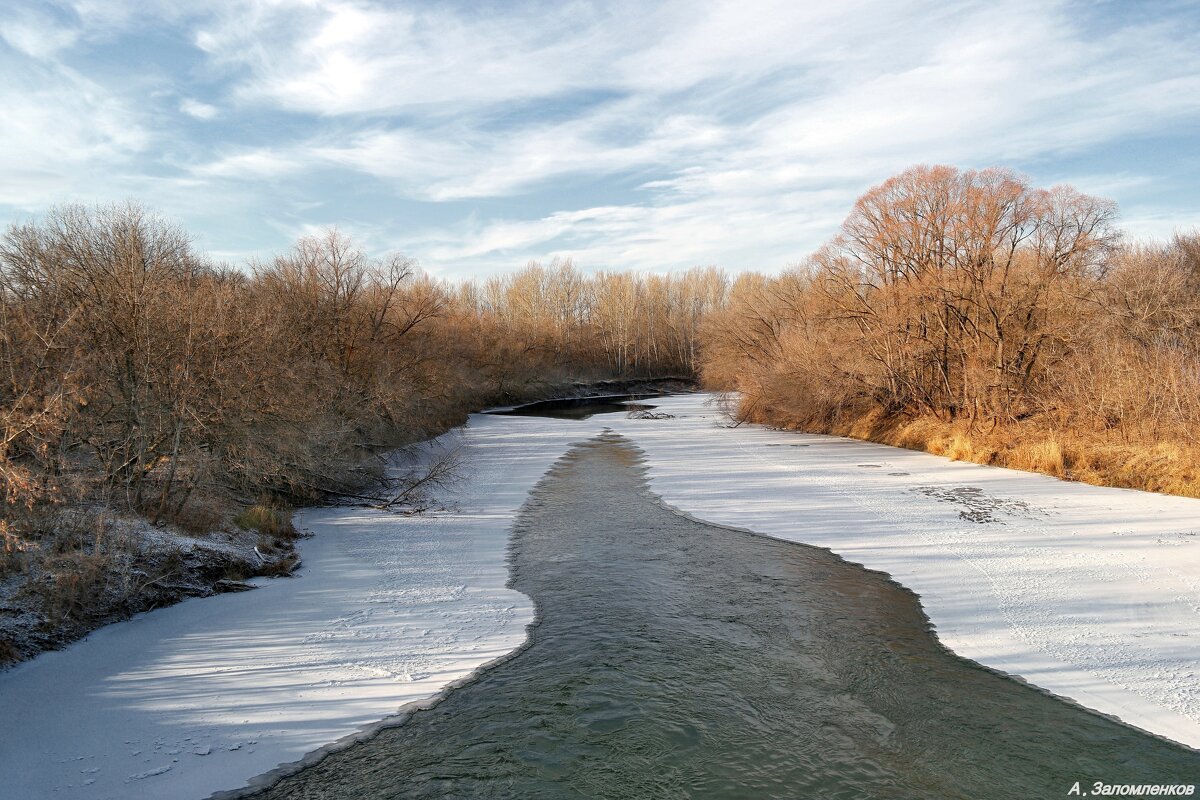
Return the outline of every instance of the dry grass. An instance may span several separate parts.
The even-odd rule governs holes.
[[[829,433],[923,451],[957,460],[1034,472],[1092,484],[1200,498],[1200,446],[1182,441],[1156,441],[1148,437],[1132,442],[1114,432],[1074,431],[1052,428],[1036,422],[999,425],[989,430],[970,429],[964,422],[950,423],[934,418],[888,419],[874,412],[822,426],[789,424],[784,427]]]
[[[1147,431],[1133,436],[1117,430],[1076,430],[1062,420],[1033,419],[1019,423],[973,426],[963,421],[950,422],[934,417],[885,416],[877,407],[856,412],[847,410],[833,420],[801,416],[785,406],[758,406],[752,409],[746,404],[741,410],[747,420],[790,430],[832,434],[922,451],[956,460],[1034,472],[1085,483],[1200,498],[1200,445],[1184,440],[1164,440]]]
[[[113,597],[126,593],[132,580],[131,567],[137,556],[137,545],[120,525],[114,525],[103,509],[72,508],[47,510],[40,516],[38,538],[28,542],[23,567],[27,577],[20,590],[31,606],[45,614],[46,624],[52,627],[86,619]]]
[[[234,521],[238,526],[246,530],[254,530],[265,536],[289,540],[295,539],[299,534],[291,523],[292,510],[267,499],[245,508],[235,516]]]
[[[268,498],[263,498],[260,502],[245,508],[235,518],[236,524],[247,530],[253,530],[259,533],[257,548],[261,553],[273,557],[257,570],[256,574],[273,577],[290,576],[301,561],[294,550],[293,543],[300,534],[291,523],[292,510]]]
[[[205,534],[220,528],[226,519],[228,504],[215,498],[201,497],[191,497],[179,507],[170,507],[162,517],[163,521],[172,523],[185,531],[194,535]]]
[[[123,589],[129,574],[117,564],[113,554],[106,552],[91,553],[75,552],[55,559],[45,566],[45,570],[39,579],[27,585],[27,589],[37,594],[49,625],[58,626],[69,620],[83,619],[93,613],[98,601],[114,588]]]
[[[14,537],[13,542],[4,546],[0,546],[0,579],[22,572],[24,568],[23,552],[20,548],[24,544]],[[0,525],[4,525],[1,520]]]
[[[292,574],[300,562],[299,556],[293,552],[280,559],[265,564],[258,572],[258,574],[270,577],[283,577],[292,575]]]

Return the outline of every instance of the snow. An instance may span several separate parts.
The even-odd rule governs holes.
[[[730,427],[708,395],[663,398],[656,410],[677,416],[671,420],[614,420],[610,425],[645,451],[651,489],[669,505],[694,518],[830,549],[848,560],[882,572],[916,593],[943,643],[956,653],[1143,729],[1200,749],[1200,500],[1072,483],[1034,474],[953,461],[927,454],[836,437],[776,431],[757,426]]]
[[[298,515],[297,526],[317,534],[298,545],[305,564],[295,578],[257,580],[258,590],[190,600],[103,628],[62,651],[47,653],[0,676],[0,795],[16,798],[112,799],[200,798],[245,786],[251,779],[364,729],[411,703],[425,700],[521,645],[533,611],[528,597],[506,588],[508,529],[530,490],[571,444],[599,433],[599,422],[475,415],[467,427],[440,438],[430,449],[460,448],[464,478],[439,498],[447,509],[413,517],[360,508],[311,509]]]
[[[0,768],[5,796],[28,798],[197,798],[246,785],[251,779],[373,726],[405,705],[425,701],[521,644],[533,612],[528,598],[506,588],[509,527],[531,488],[570,446],[610,427],[643,449],[651,488],[667,504],[698,519],[828,548],[849,560],[883,571],[918,594],[943,643],[960,654],[1167,738],[1200,748],[1200,501],[1082,485],[829,436],[801,435],[746,425],[731,428],[707,395],[685,395],[653,401],[673,419],[628,419],[616,413],[579,421],[480,414],[430,447],[460,447],[465,479],[441,498],[448,508],[418,517],[347,508],[307,510],[296,521],[317,535],[299,545],[305,566],[296,578],[257,581],[257,591],[192,600],[104,628],[63,651],[46,654],[0,676]]]

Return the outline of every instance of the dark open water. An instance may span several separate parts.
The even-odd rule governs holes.
[[[1107,720],[956,657],[936,642],[915,596],[878,573],[852,565],[822,550],[700,524],[671,513],[649,496],[634,449],[611,435],[579,447],[561,461],[535,492],[517,524],[513,547],[514,587],[533,598],[540,615],[528,648],[404,723],[284,781],[264,795],[271,798],[797,798],[1064,798],[1073,783],[1200,783],[1200,755]]]
[[[598,397],[585,397],[537,401],[501,411],[486,412],[501,415],[530,416],[582,420],[597,414],[622,413],[652,409],[656,406],[635,401],[661,396],[656,394],[624,394]]]

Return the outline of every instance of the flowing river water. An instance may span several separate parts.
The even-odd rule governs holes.
[[[261,796],[272,798],[812,798],[1065,798],[1077,780],[1087,792],[1095,780],[1113,784],[1186,784],[1200,782],[1200,754],[1113,722],[953,655],[937,642],[915,596],[883,575],[843,561],[827,551],[703,524],[666,509],[649,492],[636,448],[609,433],[567,454],[534,490],[513,531],[512,586],[534,599],[539,617],[525,649],[406,721],[282,781]]]

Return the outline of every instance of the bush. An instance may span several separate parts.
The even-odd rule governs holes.
[[[115,554],[103,551],[90,553],[75,552],[55,558],[44,564],[40,575],[26,584],[25,591],[35,596],[51,627],[59,626],[67,622],[87,619],[96,608],[105,606],[105,596],[112,592],[122,592],[127,588],[130,577],[127,569],[123,569]]]
[[[285,539],[294,539],[299,535],[291,521],[292,512],[290,508],[280,506],[268,501],[254,504],[245,508],[235,516],[234,521],[238,526],[246,530],[254,530],[266,536]]]

